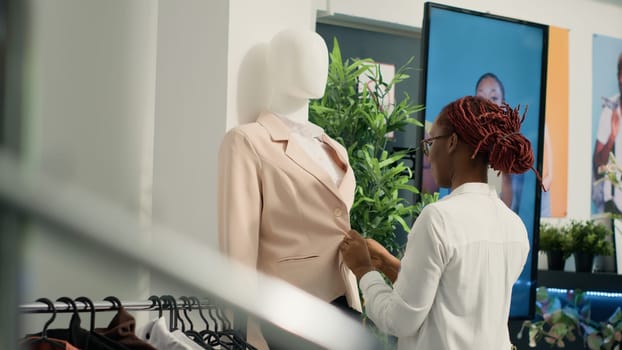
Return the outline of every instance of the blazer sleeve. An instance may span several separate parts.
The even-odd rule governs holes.
[[[253,268],[257,267],[260,218],[262,207],[261,165],[260,160],[247,135],[239,127],[231,130],[226,134],[220,146],[219,152],[218,203],[218,219],[219,249],[225,254]]]

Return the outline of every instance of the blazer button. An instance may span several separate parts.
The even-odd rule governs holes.
[[[334,211],[334,216],[337,217],[341,217],[343,214],[343,210],[340,208],[335,208]]]

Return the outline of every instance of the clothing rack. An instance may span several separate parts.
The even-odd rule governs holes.
[[[105,344],[115,349],[165,349],[179,342],[174,348],[191,350],[198,348],[205,349],[252,350],[257,349],[247,342],[245,334],[233,327],[233,323],[225,316],[221,308],[205,299],[182,296],[177,299],[170,295],[151,296],[148,301],[122,301],[113,296],[106,297],[103,302],[95,302],[85,297],[72,298],[62,297],[53,302],[46,298],[37,299],[37,303],[21,304],[17,310],[22,313],[48,313],[52,314],[40,333],[26,335],[20,344],[21,349],[41,349],[41,342],[64,350],[66,344],[78,348],[99,348]],[[160,313],[158,318],[141,327],[141,331],[134,333],[135,319],[127,311],[156,311]],[[105,328],[95,328],[95,313],[99,311],[117,311],[116,315]],[[47,329],[56,318],[56,314],[63,313],[73,313],[69,327],[52,330]],[[90,334],[80,326],[79,312],[87,312],[91,314]],[[188,311],[197,310],[204,324],[195,328]],[[170,313],[169,317],[162,317],[165,311]],[[163,322],[168,318],[168,328]],[[177,327],[179,322],[181,329]]]
[[[181,328],[185,331],[185,320],[193,328],[189,311],[198,310],[194,314],[199,315],[207,327],[212,327],[216,330],[221,329],[236,332],[240,337],[245,338],[246,329],[235,325],[246,323],[236,319],[241,316],[235,311],[233,320],[226,316],[223,308],[205,299],[183,296],[177,299],[170,295],[157,296],[152,294],[147,301],[121,301],[113,296],[108,296],[101,302],[94,302],[90,299],[85,297],[72,298],[64,297],[58,299],[54,302],[46,298],[39,298],[37,302],[19,305],[17,311],[23,313],[53,313],[52,321],[58,313],[69,313],[76,314],[81,312],[90,313],[94,318],[94,313],[104,311],[157,311],[161,318],[165,312],[170,313],[169,322],[175,329],[178,322],[181,323]]]
[[[157,302],[151,301],[121,301],[123,308],[129,311],[158,311],[158,306]],[[23,313],[49,313],[53,311],[48,305],[42,302],[29,303],[18,305],[18,312]],[[118,311],[120,307],[111,301],[105,301],[101,302],[93,302],[93,306],[96,312],[107,311]],[[54,308],[57,313],[74,313],[72,307],[66,303],[57,301],[52,303]],[[190,310],[199,309],[196,304],[190,305],[180,300],[176,300],[178,310]],[[75,301],[78,307],[75,311],[80,312],[91,312],[90,305],[82,301]],[[213,307],[215,305],[202,299],[200,307]],[[162,311],[166,311],[170,310],[169,306],[162,305]]]

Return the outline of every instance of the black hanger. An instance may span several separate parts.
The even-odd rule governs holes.
[[[55,320],[56,316],[56,309],[53,303],[50,299],[44,298],[40,298],[35,301],[45,303],[49,309],[46,311],[51,311],[52,315],[50,319],[45,323],[43,329],[41,333],[41,337],[35,338],[28,340],[21,345],[25,349],[29,349],[34,346],[38,344],[49,344],[51,349],[67,349],[63,343],[56,341],[52,339],[47,337],[47,331],[50,324]]]
[[[200,316],[203,321],[204,321],[206,329],[209,329],[210,327],[209,322],[205,317],[203,313],[203,310],[201,306],[201,303],[198,298],[194,296],[190,296],[189,299],[190,300],[192,305],[196,304],[199,311]],[[212,319],[213,323],[214,322],[216,321]]]
[[[172,302],[169,297],[168,295],[163,295],[159,298],[162,302],[162,306],[163,310],[169,309],[170,310],[169,317],[169,331],[173,332],[171,331],[178,329],[177,326],[177,321],[175,316]]]
[[[221,308],[213,304],[211,308],[215,310],[217,318],[221,321],[221,325],[223,325],[222,330],[217,332],[219,336],[227,336],[225,337],[231,341],[227,344],[233,347],[233,349],[244,349],[257,350],[253,346],[249,344],[233,326],[230,321],[226,316]]]
[[[82,296],[75,299],[75,301],[83,302],[85,306],[85,310],[90,310],[90,327],[89,331],[94,333],[95,319],[95,314],[96,310],[95,309],[94,304],[89,298]]]
[[[213,304],[210,304],[206,306],[211,319],[214,320],[214,332],[208,332],[208,337],[212,339],[209,345],[220,345],[228,349],[246,349],[247,342],[239,336],[231,327],[229,320],[224,315],[221,309],[217,306]],[[216,315],[215,319],[213,313],[217,314]],[[219,331],[219,324],[221,328]]]
[[[188,297],[184,296],[179,297],[183,302],[182,310],[186,320],[187,321],[189,325],[189,330],[187,331],[191,331],[194,332],[194,329],[193,324],[190,317],[189,318],[188,312],[192,310],[192,306]]]
[[[152,303],[151,308],[155,307],[157,304],[158,314],[158,318],[161,318],[163,313],[162,308],[162,303],[161,299],[157,296],[155,295],[153,295],[148,298]]]
[[[121,310],[123,307],[121,302],[117,297],[113,296],[109,296],[103,299],[103,300],[111,302],[113,304],[112,309],[115,310]]]
[[[177,325],[178,320],[181,324],[181,329],[183,333],[185,330],[185,325],[179,314],[179,313],[176,301],[174,297],[170,295],[161,295],[161,299],[164,303],[165,308],[167,305],[170,309],[170,331],[178,330]]]
[[[182,307],[184,315],[191,328],[183,333],[196,343],[205,349],[214,349],[208,343],[204,342],[202,337],[199,332],[195,331],[190,317],[188,314],[188,312],[192,311],[192,303],[189,297],[181,296],[180,299],[184,302]]]
[[[85,347],[85,342],[86,340],[81,337],[81,334],[86,331],[81,329],[81,322],[79,314],[78,309],[74,301],[70,298],[65,296],[57,299],[56,302],[63,302],[68,305],[68,306],[72,312],[70,323],[68,329],[63,331],[56,336],[53,337],[67,341],[71,344],[76,347],[81,348]]]
[[[50,319],[46,322],[42,331],[42,338],[47,338],[47,328],[48,330],[50,324],[55,320],[56,316],[56,309],[52,301],[46,298],[40,298],[35,301],[46,303],[48,307],[48,311],[52,311],[52,315]]]
[[[190,299],[192,302],[196,304],[199,311],[200,316],[205,323],[206,327],[205,329],[199,332],[205,343],[209,344],[213,346],[221,345],[220,342],[217,331],[218,331],[218,322],[213,316],[208,306],[208,314],[213,324],[215,329],[213,331],[210,327],[210,322],[206,318],[203,313],[202,304],[198,298],[194,296],[190,297]]]
[[[217,317],[221,322],[222,325],[223,323],[223,330],[233,329],[232,328],[232,326],[229,320],[224,314],[224,313],[221,308],[217,307],[214,307]]]
[[[67,297],[61,297],[56,300],[58,302],[62,302],[66,303],[72,312],[73,315],[78,315],[78,312],[77,307],[74,301],[71,299]]]

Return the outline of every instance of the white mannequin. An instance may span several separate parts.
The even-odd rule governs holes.
[[[308,120],[309,99],[323,97],[328,74],[328,50],[324,41],[317,33],[307,30],[287,29],[276,34],[269,44],[267,51],[267,70],[270,76],[269,111],[261,113],[255,123],[242,124],[228,131],[221,144],[219,155],[218,199],[219,221],[218,225],[220,250],[230,257],[270,275],[280,278],[328,302],[347,300],[346,308],[361,310],[356,278],[342,261],[337,247],[350,228],[349,211],[353,202],[356,183],[353,171],[348,162],[347,150]],[[248,322],[248,340],[259,349],[269,348],[255,322]]]
[[[322,97],[324,93],[327,79],[328,67],[328,50],[322,37],[312,31],[289,29],[278,33],[270,42],[267,55],[269,76],[272,77],[269,110],[277,115],[302,123],[308,120],[308,100]]]

